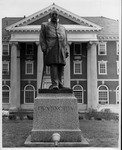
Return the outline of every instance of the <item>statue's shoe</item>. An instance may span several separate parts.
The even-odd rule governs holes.
[[[54,89],[58,90],[59,89],[58,86],[52,85],[48,88],[50,89]]]

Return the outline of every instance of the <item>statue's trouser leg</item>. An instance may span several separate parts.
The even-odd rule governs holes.
[[[58,86],[58,70],[57,65],[51,65],[50,68],[51,78],[52,86]]]
[[[59,88],[62,87],[63,87],[62,79],[64,67],[63,65],[58,65],[58,76]]]

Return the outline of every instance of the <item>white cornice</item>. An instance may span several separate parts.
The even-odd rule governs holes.
[[[61,7],[53,4],[54,5],[50,5],[50,6],[43,9],[23,19],[18,22],[7,27],[6,29],[9,30],[12,28],[22,26],[28,25],[29,24],[47,15],[51,12],[50,11],[54,9],[58,11],[60,15],[62,15],[67,18],[71,20],[72,20],[80,25],[82,25],[83,24],[87,26],[97,28],[95,29],[100,30],[103,28],[99,26],[79,16],[69,11],[68,11]]]
[[[119,36],[117,35],[98,35],[98,37],[97,35],[98,39],[102,41],[103,40],[111,41],[115,40],[119,40]]]
[[[25,26],[15,27],[8,29],[8,31],[13,32],[31,32],[29,33],[34,32],[39,32],[41,28],[41,25],[29,25]],[[86,31],[91,32],[98,31],[100,30],[94,27],[90,27],[81,25],[62,25],[67,29],[65,30],[73,32],[76,31],[76,32],[79,31],[77,32]]]

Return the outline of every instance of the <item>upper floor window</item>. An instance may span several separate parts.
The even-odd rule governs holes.
[[[4,51],[2,51],[4,56],[8,56],[9,54],[9,44],[3,44],[2,46],[2,50]]]
[[[9,62],[7,61],[3,61],[2,66],[2,72],[3,74],[7,74],[8,76],[9,72]]]
[[[108,87],[104,85],[100,85],[98,88],[98,101],[99,99],[98,103],[101,104],[108,104],[109,102],[109,92]]]
[[[116,54],[119,55],[119,42],[116,42]]]
[[[2,103],[9,103],[10,99],[10,89],[8,85],[4,85],[2,88]]]
[[[100,42],[98,45],[98,55],[107,55],[107,53],[106,42]]]
[[[26,55],[33,55],[34,53],[34,45],[31,43],[27,43],[26,46]]]
[[[117,65],[117,75],[119,75],[119,61],[116,61]]]
[[[27,103],[34,103],[35,93],[35,88],[31,85],[26,85],[24,89],[24,102]]]
[[[74,94],[77,99],[78,104],[79,103],[82,103],[83,105],[83,87],[80,85],[75,85],[73,88]]]
[[[116,104],[119,104],[119,85],[116,89]]]
[[[82,61],[74,61],[74,74],[82,74]]]
[[[32,61],[26,61],[25,64],[25,74],[33,74],[34,72],[34,62]]]
[[[107,61],[99,61],[98,64],[98,68],[100,76],[101,75],[106,75],[107,73]]]
[[[81,43],[74,43],[74,55],[81,55]]]

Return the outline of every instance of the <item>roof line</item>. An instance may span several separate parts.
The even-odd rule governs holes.
[[[58,11],[63,13],[63,14],[68,16],[69,18],[74,19],[75,22],[79,22],[80,25],[83,21],[86,25],[87,23],[90,27],[91,26],[101,29],[101,26],[98,25],[83,18],[82,18],[79,16],[61,7],[57,5],[53,5],[55,4],[51,5],[31,15],[21,20],[14,24],[7,27],[6,29],[9,29],[16,26],[26,25],[34,19],[36,20],[37,19],[42,15],[48,14],[50,10],[54,9],[58,10]]]

